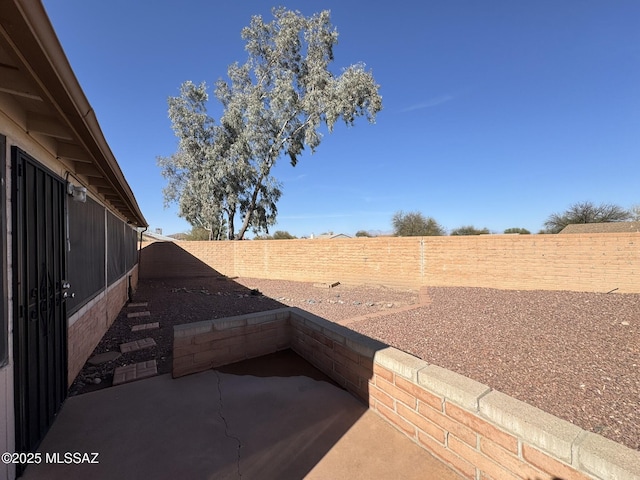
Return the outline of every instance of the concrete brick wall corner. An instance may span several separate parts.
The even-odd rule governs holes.
[[[607,479],[640,480],[640,453],[594,434],[459,374],[428,363],[411,355],[300,309],[292,307],[265,312],[174,327],[174,377],[202,371],[217,366],[290,348],[341,385],[414,442],[450,466],[465,478],[524,479],[550,480],[560,478],[567,480]]]
[[[212,242],[210,241],[177,241],[175,244],[211,269],[222,275],[229,276],[235,276],[235,249],[237,244],[243,242],[219,241]],[[191,272],[185,272],[187,275]]]
[[[288,348],[291,340],[288,321],[289,313],[287,309],[278,309],[270,311],[180,325],[174,327],[174,337],[172,375],[175,378],[243,360],[258,357]]]
[[[376,351],[385,347],[383,343],[300,309],[292,307],[290,320],[291,328],[291,349],[297,353],[365,403],[369,402],[369,380],[372,376],[373,360]]]

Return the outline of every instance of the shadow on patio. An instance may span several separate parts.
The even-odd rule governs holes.
[[[308,478],[397,478],[446,479],[459,477],[395,429],[361,402],[291,350],[284,351],[175,379],[166,374],[69,398],[41,446],[42,463],[27,467],[23,479],[201,478],[285,479]],[[135,301],[150,301],[153,318],[161,322],[163,334],[171,334],[175,324],[274,309],[283,306],[274,300],[250,294],[250,290],[227,279],[173,244],[153,244],[143,249],[140,282]],[[227,294],[245,303],[242,313],[220,307],[215,300]],[[120,315],[116,321],[127,326],[126,316]]]

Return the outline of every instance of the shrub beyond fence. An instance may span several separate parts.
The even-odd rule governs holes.
[[[272,240],[225,242],[176,242],[180,247],[222,274],[232,276],[317,282],[340,282],[346,284],[362,284],[415,289],[425,286],[459,286],[522,290],[560,290],[598,292],[640,293],[640,233],[616,233],[612,234],[494,235],[451,237],[389,237],[344,239]]]

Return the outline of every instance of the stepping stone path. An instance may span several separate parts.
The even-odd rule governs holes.
[[[151,338],[145,338],[143,339],[126,343],[120,345],[120,349],[122,353],[127,353],[132,352],[146,348],[148,348],[156,345],[155,339]]]
[[[126,306],[129,308],[133,308],[146,307],[148,306],[148,302],[139,302],[135,303],[130,303]]]
[[[137,363],[116,368],[114,372],[113,385],[117,385],[157,375],[157,364],[155,359],[144,362]]]
[[[152,322],[154,323],[149,323],[138,325],[132,326],[131,329],[132,332],[142,331],[146,330],[157,329],[159,328],[159,322]]]
[[[158,374],[156,359],[154,359],[119,367],[114,370],[112,385],[118,385],[153,376]],[[155,346],[156,346],[155,340],[149,337],[140,340],[124,343],[120,345],[120,351],[124,354]],[[157,329],[159,328],[159,322],[154,322],[131,326],[131,331],[136,332]],[[127,314],[127,318],[134,318],[147,317],[151,316],[150,311],[143,311],[131,312]],[[127,308],[148,308],[148,302],[128,303]],[[115,352],[107,352],[112,358],[114,355],[121,356],[121,353]]]

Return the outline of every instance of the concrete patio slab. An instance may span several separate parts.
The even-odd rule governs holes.
[[[212,370],[173,380],[168,374],[71,398],[66,401],[56,421],[40,447],[42,454],[63,454],[67,452],[98,453],[97,463],[67,464],[42,463],[28,466],[23,478],[27,480],[142,478],[167,479],[181,478],[252,479],[344,478],[357,479],[460,479],[456,474],[405,437],[345,391],[329,383],[304,376],[280,377],[260,377],[230,374]]]

